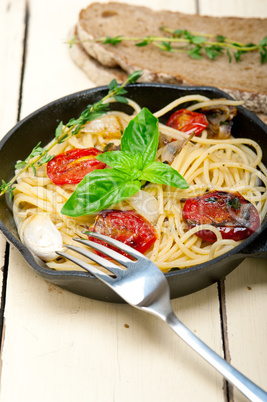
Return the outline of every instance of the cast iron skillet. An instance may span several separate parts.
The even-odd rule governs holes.
[[[88,104],[92,104],[107,94],[107,87],[100,87],[76,93],[57,100],[41,108],[17,124],[3,139],[0,143],[1,180],[9,181],[14,172],[14,165],[17,160],[23,160],[27,157],[34,146],[41,140],[43,146],[50,141],[54,136],[55,129],[61,120],[66,123],[73,117],[78,117]],[[228,274],[246,257],[267,258],[267,221],[265,220],[260,229],[241,244],[229,252],[213,260],[182,270],[172,270],[166,274],[170,289],[172,299],[194,292],[210,285]],[[34,271],[46,280],[74,293],[94,299],[111,302],[123,302],[113,291],[89,274],[85,272],[76,271],[58,272],[50,269],[41,261],[33,257],[30,251],[20,242],[10,208],[8,197],[3,196],[0,200],[0,228],[7,240],[17,248]],[[183,87],[171,85],[154,84],[136,84],[128,87],[128,97],[136,101],[142,106],[148,107],[153,113],[180,96],[197,93],[212,98],[220,98],[225,97],[231,99],[227,94],[215,88],[209,87]],[[265,164],[267,164],[267,127],[252,113],[242,107],[238,107],[238,113],[235,119],[233,130],[233,136],[251,138],[258,142],[263,150]],[[116,108],[131,113],[129,106],[121,104],[116,104]]]

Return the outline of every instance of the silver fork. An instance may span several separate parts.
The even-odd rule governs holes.
[[[182,323],[173,312],[170,301],[170,295],[168,283],[164,275],[157,266],[141,253],[126,245],[114,239],[95,233],[90,232],[90,236],[102,240],[111,245],[123,251],[135,259],[135,261],[113,250],[95,242],[78,238],[73,239],[112,258],[127,269],[123,269],[110,260],[108,260],[86,249],[71,245],[67,245],[66,247],[92,260],[108,270],[111,275],[103,272],[96,267],[89,264],[67,253],[59,251],[56,253],[72,261],[92,274],[111,288],[128,303],[134,307],[155,315],[159,317],[171,327],[175,333],[179,336],[190,346],[214,367],[228,380],[240,390],[246,397],[252,401],[267,401],[267,393],[242,374],[212,350]]]

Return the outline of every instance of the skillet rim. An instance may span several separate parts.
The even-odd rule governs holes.
[[[93,275],[82,271],[58,271],[46,268],[44,263],[40,260],[40,265],[38,261],[22,242],[10,232],[0,219],[0,230],[4,235],[8,241],[14,245],[22,255],[28,264],[42,277],[47,280],[65,278],[79,278],[83,277],[97,280]],[[218,263],[228,257],[235,256],[241,261],[248,256],[253,257],[253,254],[246,254],[246,248],[258,239],[263,237],[263,235],[267,230],[267,221],[265,221],[256,232],[240,244],[228,252],[209,261],[183,269],[174,269],[165,273],[166,279],[187,274],[189,276],[194,272]],[[109,89],[106,85],[75,92],[57,99],[39,108],[25,117],[12,128],[8,132],[0,141],[0,154],[3,147],[16,131],[28,121],[49,108],[79,98],[82,100],[88,93],[93,95]],[[188,91],[192,92],[201,90],[203,92],[207,91],[211,94],[231,99],[234,99],[229,95],[220,89],[210,86],[183,86],[170,84],[154,83],[135,83],[137,84],[128,85],[127,88],[161,88],[178,90],[183,92]],[[267,126],[259,119],[257,115],[241,106],[238,106],[237,109],[267,134]],[[266,250],[267,248],[267,238],[266,240]]]

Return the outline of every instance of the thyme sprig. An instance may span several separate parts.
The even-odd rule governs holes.
[[[28,157],[23,161],[18,161],[15,166],[17,172],[10,182],[5,182],[3,179],[0,188],[0,196],[7,193],[12,197],[14,188],[13,185],[21,174],[31,168],[33,169],[34,174],[36,174],[36,168],[41,166],[53,158],[53,155],[48,155],[48,152],[57,144],[62,143],[73,135],[76,135],[87,122],[94,120],[100,117],[108,111],[110,102],[109,102],[112,98],[121,103],[127,103],[127,99],[123,96],[127,93],[125,86],[135,83],[143,73],[140,71],[136,71],[130,75],[120,86],[114,78],[109,85],[109,90],[106,96],[105,96],[99,101],[93,104],[88,105],[86,109],[81,114],[77,119],[73,118],[64,126],[62,120],[58,125],[55,131],[55,137],[51,144],[47,147],[43,148],[40,142],[35,146]]]
[[[251,52],[259,52],[260,58],[262,64],[267,62],[267,36],[260,41],[257,45],[252,43],[245,44],[228,38],[222,35],[216,35],[198,32],[192,32],[180,29],[174,30],[164,26],[159,29],[169,36],[164,37],[156,36],[137,37],[119,36],[112,37],[108,36],[87,40],[104,44],[110,44],[114,46],[124,41],[130,41],[135,42],[135,46],[140,47],[149,45],[153,45],[164,51],[167,51],[173,53],[186,53],[192,58],[197,59],[201,59],[205,56],[212,60],[226,53],[229,61],[231,63],[233,56],[236,62],[241,61],[241,56],[246,53]],[[76,43],[80,43],[76,36],[68,42],[70,46]]]

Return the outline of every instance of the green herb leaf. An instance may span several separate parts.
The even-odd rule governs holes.
[[[240,199],[237,197],[235,197],[231,199],[227,202],[230,207],[235,209],[236,210],[240,209],[241,205]]]
[[[265,47],[264,46],[260,52],[261,62],[263,64],[267,62],[267,48]]]
[[[218,202],[218,198],[216,197],[208,197],[210,198],[206,198],[205,202],[206,200],[206,202],[217,203]]]
[[[202,48],[199,46],[195,46],[194,48],[189,50],[189,55],[191,58],[198,59],[202,59]]]
[[[37,156],[41,155],[44,150],[42,147],[40,147],[41,142],[39,142],[33,149],[30,154],[27,158],[27,160],[29,160],[34,157]]]
[[[186,30],[183,30],[182,34],[185,39],[192,40],[193,36],[193,34],[189,31],[185,29]]]
[[[217,57],[220,56],[223,51],[222,48],[219,47],[215,45],[211,45],[213,46],[207,46],[204,48],[206,53],[209,58],[213,60]]]
[[[95,170],[86,175],[82,181],[77,186],[74,192],[62,208],[61,213],[68,216],[75,217],[81,216],[97,212],[112,205],[128,198],[138,192],[141,187],[141,182],[136,180],[136,181],[129,180],[129,176],[115,169],[104,169],[100,170]]]
[[[174,169],[169,165],[158,162],[154,162],[146,167],[143,171],[140,177],[140,180],[144,180],[159,184],[169,185],[177,188],[184,189],[188,188],[189,186],[185,179]]]
[[[47,152],[47,151],[44,150],[44,148],[40,147],[41,142],[39,142],[32,150],[29,156],[23,161],[18,161],[15,165],[15,169],[24,169],[29,163],[29,167],[32,167],[35,173],[34,165],[33,167],[31,163],[28,162],[33,158],[36,157],[41,156]]]
[[[122,42],[121,36],[112,37],[108,36],[102,41],[102,44],[110,44],[114,46],[117,45],[117,44]]]
[[[15,169],[19,169],[19,170],[24,168],[27,164],[26,161],[18,161],[15,165]]]
[[[113,147],[114,143],[110,142],[112,143],[109,143],[105,146],[103,151],[104,153],[109,151],[109,149]]]
[[[139,114],[135,118],[131,120],[125,130],[121,140],[121,147],[122,151],[132,154],[138,153],[143,155],[143,162],[144,166],[154,161],[156,156],[157,149],[159,136],[158,124],[158,120],[147,108],[143,108]]]
[[[236,51],[235,53],[234,51],[234,55],[236,62],[242,61],[241,60],[241,52],[240,51]]]
[[[173,52],[173,49],[170,42],[162,41],[160,45],[157,46],[159,47],[163,50],[166,51]]]
[[[72,48],[72,46],[76,43],[77,37],[75,34],[67,43],[68,43],[70,48]]]
[[[49,161],[53,159],[54,155],[47,155],[47,150],[42,157],[37,163],[38,166],[40,166],[44,164],[49,162]]]
[[[226,37],[222,35],[217,35],[216,38],[217,42],[222,43],[224,43],[226,39]]]
[[[262,39],[259,43],[259,46],[266,46],[267,44],[267,35],[266,37]]]
[[[63,127],[63,121],[61,121],[58,125],[55,131],[55,138],[57,139],[62,135]]]
[[[125,97],[121,96],[115,96],[114,98],[117,102],[122,103],[123,103],[127,104],[128,102],[128,101]]]
[[[229,49],[227,47],[226,52],[228,56],[229,63],[231,63],[232,59]]]
[[[0,191],[9,194],[9,201],[11,202],[13,195],[13,191],[15,188],[16,187],[11,187],[13,186],[9,183],[6,183],[2,178],[2,183],[0,187]]]
[[[137,70],[139,71],[136,71],[130,74],[127,80],[128,83],[130,84],[134,84],[142,75],[142,70]]]
[[[95,158],[118,170],[128,175],[131,180],[139,180],[140,175],[141,176],[144,163],[143,162],[143,157],[140,153],[134,154],[127,153],[122,151],[110,151],[112,152],[107,152],[99,155]]]
[[[135,165],[134,155],[121,151],[110,151],[97,155],[96,159],[106,164],[119,170],[128,170],[126,171],[133,169]]]
[[[115,78],[108,84],[108,86],[110,91],[111,91],[118,88],[118,84]]]
[[[146,39],[142,41],[135,44],[135,46],[140,47],[146,46],[152,42]]]
[[[191,39],[191,43],[196,44],[196,45],[205,43],[207,39],[205,37],[199,36],[192,36]]]
[[[172,33],[174,37],[181,37],[183,33],[183,30],[179,29],[175,30],[172,32]]]

